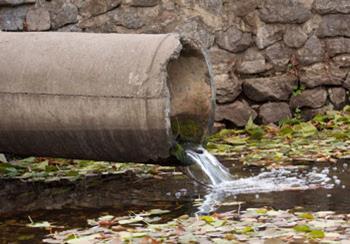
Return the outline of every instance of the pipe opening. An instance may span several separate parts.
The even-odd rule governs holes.
[[[200,49],[197,49],[188,44],[185,43],[179,57],[168,64],[168,78],[170,94],[171,110],[170,118],[173,137],[178,143],[185,143],[189,142],[199,144],[201,143],[204,137],[208,132],[212,122],[213,116],[212,82],[207,61],[204,54]]]

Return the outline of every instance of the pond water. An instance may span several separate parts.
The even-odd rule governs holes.
[[[112,176],[108,175],[92,177],[75,182],[57,182],[51,183],[7,181],[0,184],[3,189],[0,202],[0,243],[20,243],[24,242],[38,243],[51,231],[41,228],[32,228],[25,226],[30,222],[28,215],[35,222],[47,221],[65,229],[77,228],[88,226],[86,220],[108,214],[116,216],[127,215],[131,210],[135,212],[157,208],[172,210],[169,214],[164,215],[161,221],[166,221],[184,214],[192,215],[211,210],[217,211],[242,210],[253,207],[267,207],[277,209],[290,209],[297,208],[303,211],[317,211],[330,210],[342,213],[350,213],[350,161],[342,160],[335,164],[328,165],[315,163],[290,167],[282,170],[271,170],[255,167],[244,167],[231,161],[222,160],[235,179],[240,179],[233,185],[214,189],[207,187],[208,181],[195,168],[191,169],[192,176],[204,182],[195,182],[184,175],[167,172],[156,177],[140,178],[131,175],[123,176]],[[273,189],[276,185],[282,189]],[[62,230],[58,227],[52,230]]]

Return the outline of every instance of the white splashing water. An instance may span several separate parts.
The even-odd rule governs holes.
[[[188,148],[186,151],[187,155],[197,164],[208,177],[211,182],[212,189],[210,193],[206,195],[205,200],[199,208],[199,212],[203,213],[207,213],[215,210],[216,206],[220,205],[227,197],[242,194],[252,194],[291,190],[305,190],[319,188],[333,188],[332,180],[327,169],[320,172],[316,170],[304,173],[300,173],[298,170],[288,169],[279,169],[261,173],[259,175],[246,178],[235,179],[223,165],[211,154],[202,147],[199,147],[193,150]],[[194,176],[190,169],[188,171],[193,178]]]
[[[216,185],[233,180],[233,176],[229,173],[228,169],[223,166],[216,158],[216,157],[211,154],[205,149],[200,146],[195,149],[186,149],[185,151],[188,157],[200,167],[203,172],[207,175],[210,180],[212,185]],[[193,176],[190,171],[188,172]]]

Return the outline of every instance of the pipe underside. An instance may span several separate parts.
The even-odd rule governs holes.
[[[213,114],[213,100],[209,70],[205,57],[201,51],[193,46],[181,43],[178,36],[174,34],[160,35],[96,34],[76,33],[3,33],[0,36],[0,152],[23,155],[59,157],[67,158],[132,162],[160,162],[170,157],[169,152],[174,143],[175,136],[171,128],[173,121],[179,121],[190,118],[198,122],[204,134],[210,126]]]

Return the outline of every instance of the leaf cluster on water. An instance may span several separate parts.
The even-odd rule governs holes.
[[[350,233],[350,225],[347,220],[347,215],[336,214],[332,212],[299,213],[294,210],[276,210],[265,208],[250,208],[239,213],[232,211],[202,216],[193,216],[183,215],[165,222],[158,219],[161,223],[154,221],[150,217],[147,221],[145,216],[150,216],[152,211],[158,215],[165,215],[170,214],[163,210],[154,210],[143,212],[137,214],[133,213],[129,216],[115,217],[110,215],[101,217],[96,220],[89,220],[90,228],[68,230],[55,233],[50,235],[44,242],[53,243],[59,242],[76,243],[108,243],[228,243],[259,243],[264,240],[270,243],[310,243],[322,241],[326,243],[336,241],[348,240]],[[341,228],[343,234],[341,235],[334,231]]]
[[[311,121],[305,122],[295,118],[284,120],[280,122],[278,126],[273,124],[261,126],[254,124],[251,118],[244,129],[224,129],[209,138],[206,147],[215,154],[221,155],[234,160],[238,160],[244,164],[255,165],[288,164],[309,161],[335,162],[337,159],[350,157],[350,107],[348,106],[342,111],[330,111],[325,114],[315,116]]]

